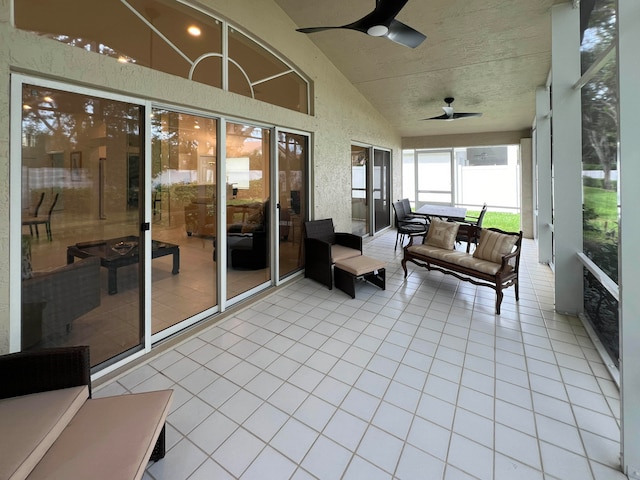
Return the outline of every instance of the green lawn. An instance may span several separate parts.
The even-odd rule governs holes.
[[[584,205],[585,219],[587,223],[584,234],[586,239],[600,242],[615,239],[617,235],[618,223],[617,192],[593,187],[583,187]]]
[[[511,232],[516,232],[520,231],[520,214],[501,212],[493,212],[489,209],[485,215],[482,225],[483,228],[487,228],[492,227]],[[469,216],[473,216],[477,217],[481,211],[468,210],[467,215]]]
[[[617,192],[594,187],[583,187],[585,209],[593,209],[593,210],[597,218],[603,221],[612,222],[616,222],[618,214],[617,207]]]

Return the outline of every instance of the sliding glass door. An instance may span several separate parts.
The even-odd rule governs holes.
[[[369,166],[370,148],[356,145],[351,145],[351,152],[352,188],[352,233],[357,235],[364,236],[371,233],[370,226],[370,220],[371,216],[369,208],[368,170]]]
[[[278,162],[278,238],[279,252],[278,263],[280,280],[302,268],[302,233],[303,223],[307,217],[307,193],[308,176],[307,172],[308,160],[308,136],[300,134],[279,131],[277,148]]]
[[[201,313],[213,309],[217,304],[218,288],[216,259],[214,255],[217,237],[216,173],[217,159],[217,120],[196,115],[155,108],[151,117],[151,192],[147,196],[151,202],[152,212],[151,230],[152,234],[151,268],[152,290],[152,334],[164,331],[169,334],[177,329],[176,325]]]
[[[391,152],[383,150],[374,149],[373,188],[374,210],[374,217],[375,233],[390,225],[391,211],[390,213],[391,203]]]
[[[273,206],[270,197],[270,129],[249,125],[228,122],[226,126],[226,154],[225,163],[226,181],[224,187],[226,191],[226,252],[217,252],[216,255],[225,254],[227,258],[227,300],[253,291],[258,287],[271,280],[270,251],[270,220]]]
[[[143,348],[144,331],[140,292],[144,238],[140,233],[141,217],[138,200],[141,193],[139,160],[144,157],[143,127],[144,107],[123,100],[102,98],[84,93],[75,93],[23,82],[21,90],[22,117],[21,126],[21,196],[22,232],[21,253],[22,273],[21,296],[21,350],[83,344],[91,346],[91,365],[113,361],[127,353]]]
[[[12,348],[28,349],[83,344],[90,345],[92,366],[103,369],[273,284],[272,268],[277,268],[280,280],[302,269],[302,227],[308,213],[309,135],[278,131],[277,146],[272,145],[272,129],[241,123],[235,123],[191,112],[178,111],[129,98],[15,75],[13,94],[19,100],[19,115],[15,115],[15,139],[21,139],[21,152],[14,159],[21,206],[12,207],[12,218],[21,218],[21,234],[11,238],[21,239],[21,281],[14,309],[20,307],[19,334],[12,339]],[[271,173],[273,152],[277,152],[278,167]]]

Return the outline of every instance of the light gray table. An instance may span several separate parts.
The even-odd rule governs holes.
[[[425,204],[420,207],[415,213],[432,217],[436,217],[457,220],[463,220],[466,215],[467,209],[463,207],[456,207],[441,205]]]

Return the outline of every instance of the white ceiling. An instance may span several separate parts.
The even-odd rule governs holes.
[[[550,67],[551,55],[551,6],[567,0],[409,0],[396,19],[427,35],[427,39],[414,50],[383,38],[375,38],[359,32],[342,29],[315,33],[307,35],[336,66],[388,120],[402,137],[524,130],[531,127],[534,114],[536,88],[545,84]],[[375,8],[375,0],[275,0],[299,27],[343,25],[359,19]],[[454,110],[460,112],[483,112],[483,117],[448,121],[425,121],[421,119],[443,114],[444,99],[449,96],[455,97]]]

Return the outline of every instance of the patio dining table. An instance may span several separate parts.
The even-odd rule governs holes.
[[[459,221],[464,220],[466,215],[467,209],[463,207],[456,207],[444,205],[425,204],[418,208],[415,213],[427,216],[431,218],[435,217],[443,219],[447,219]]]

